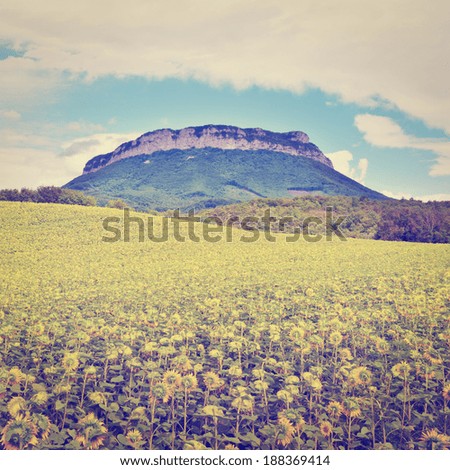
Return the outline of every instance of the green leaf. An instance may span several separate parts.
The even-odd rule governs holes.
[[[113,412],[117,412],[120,408],[118,404],[116,403],[111,403],[111,406],[110,404],[109,410]]]
[[[58,411],[59,411],[65,408],[65,403],[61,402],[63,401],[57,400],[55,404],[55,410]]]
[[[117,376],[111,379],[111,383],[119,383],[124,382],[124,377],[122,375],[118,375],[120,376]]]
[[[117,437],[117,440],[122,444],[129,447],[130,445],[129,441],[126,438],[123,434],[119,434]]]

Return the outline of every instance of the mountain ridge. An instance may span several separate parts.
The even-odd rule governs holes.
[[[176,130],[167,128],[151,131],[143,134],[135,140],[123,143],[110,153],[95,156],[88,161],[83,170],[83,174],[92,173],[121,160],[144,154],[149,155],[159,151],[178,149],[179,150],[187,150],[191,148],[203,149],[208,147],[222,149],[251,150],[269,150],[312,159],[332,168],[333,164],[329,158],[325,156],[315,144],[311,143],[307,134],[301,131],[276,132],[257,128],[244,128],[228,125],[215,125],[209,124],[202,126],[194,126]]]

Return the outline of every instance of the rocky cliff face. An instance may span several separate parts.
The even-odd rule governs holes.
[[[244,129],[232,126],[212,125],[198,127],[190,127],[179,130],[163,129],[144,134],[135,140],[121,145],[111,153],[97,156],[88,161],[84,169],[83,174],[91,173],[120,160],[139,155],[149,155],[157,151],[177,149],[184,150],[192,148],[204,148],[209,147],[223,149],[256,150],[269,150],[306,157],[320,162],[333,168],[331,161],[321,152],[319,148],[310,142],[307,134],[297,131],[282,133],[268,131],[258,128]]]

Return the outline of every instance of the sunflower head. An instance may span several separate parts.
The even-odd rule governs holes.
[[[31,397],[31,402],[39,406],[41,406],[47,403],[49,397],[47,392],[43,390],[39,391]]]
[[[342,361],[351,361],[353,358],[353,356],[349,348],[344,348],[340,350],[340,356]]]
[[[7,409],[9,413],[12,417],[15,417],[22,414],[25,414],[28,409],[28,407],[27,403],[24,398],[20,397],[14,397],[9,401],[7,405]]]
[[[48,417],[42,414],[40,414],[34,413],[31,418],[32,422],[36,425],[37,431],[37,438],[40,440],[46,440],[50,434],[51,429],[52,425],[51,422]]]
[[[102,392],[92,391],[94,392],[90,392],[88,395],[89,400],[98,405],[106,405],[107,403],[107,399],[104,393]]]
[[[285,417],[281,416],[278,420],[277,427],[277,443],[286,446],[292,442],[294,433],[295,433],[295,429],[291,422]]]
[[[237,378],[241,377],[243,374],[242,368],[238,365],[233,365],[227,371],[230,376]]]
[[[450,401],[450,384],[448,384],[443,388],[442,395],[443,397],[446,402]]]
[[[327,411],[330,416],[335,419],[338,419],[344,411],[344,407],[343,406],[340,402],[336,401],[331,401],[327,406]]]
[[[291,409],[286,409],[278,413],[278,418],[282,418],[283,417],[285,418],[292,423],[296,431],[298,434],[306,423],[299,409],[289,408]]]
[[[278,399],[286,404],[289,404],[293,402],[293,397],[291,393],[287,390],[283,389],[277,392],[277,397]]]
[[[146,419],[146,411],[145,407],[141,406],[138,406],[132,410],[130,417],[130,420],[143,420],[145,417]]]
[[[332,424],[328,421],[322,421],[319,428],[322,435],[322,436],[326,437],[330,436],[333,430]]]
[[[203,381],[207,389],[211,391],[216,390],[220,388],[224,385],[224,382],[215,372],[209,371],[205,373],[203,377]]]
[[[133,429],[128,431],[125,437],[129,444],[129,445],[135,449],[141,449],[145,442],[142,435],[140,431],[136,429]]]
[[[239,386],[232,390],[232,395],[236,397],[232,402],[231,405],[233,408],[237,409],[239,413],[249,414],[252,413],[254,405],[254,399],[252,395],[248,393],[247,388],[242,386]]]
[[[329,336],[329,340],[330,344],[334,347],[336,347],[342,343],[343,339],[343,338],[342,334],[338,331],[333,331]]]
[[[191,392],[198,387],[198,381],[195,375],[189,374],[190,375],[186,375],[181,378],[181,386],[183,390],[187,392]]]
[[[90,413],[80,420],[79,421],[77,426],[78,430],[75,440],[80,443],[81,446],[86,449],[98,449],[102,444],[106,438],[107,429],[100,420],[97,419],[93,413]]]
[[[365,366],[357,367],[351,371],[348,377],[348,383],[351,387],[360,386],[368,386],[371,381],[371,373]]]
[[[178,372],[171,370],[169,370],[164,373],[163,378],[163,383],[169,388],[173,391],[180,387],[181,381],[181,374]]]
[[[361,409],[359,403],[355,398],[350,397],[344,400],[344,407],[343,411],[346,416],[352,418],[357,418],[361,416]]]
[[[406,380],[408,377],[411,370],[411,366],[405,361],[403,361],[393,366],[391,370],[394,377],[402,378],[402,379]]]
[[[447,450],[450,446],[450,436],[440,433],[435,427],[434,429],[428,430],[423,432],[420,441],[425,447],[426,449],[431,450]]]
[[[172,392],[170,388],[163,382],[160,382],[153,385],[150,390],[150,399],[153,400],[163,401],[166,404],[170,397]]]
[[[377,351],[381,354],[386,354],[388,353],[390,349],[390,345],[388,341],[386,339],[382,338],[377,338],[375,341],[375,347]]]
[[[3,429],[1,435],[2,436],[0,441],[6,450],[22,450],[38,444],[38,438],[37,440],[38,431],[36,426],[28,416],[21,415],[19,414],[12,418]]]
[[[13,384],[18,384],[24,381],[26,376],[25,375],[18,367],[13,367],[9,370],[7,382]]]
[[[62,366],[66,372],[73,372],[77,370],[79,366],[79,356],[77,352],[66,352],[63,357],[62,362]]]
[[[203,414],[216,418],[223,417],[224,415],[222,408],[219,407],[215,405],[208,405],[203,407]]]

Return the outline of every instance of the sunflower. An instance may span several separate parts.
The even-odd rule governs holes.
[[[215,372],[209,371],[204,374],[203,379],[205,385],[207,389],[211,391],[216,390],[223,386],[224,382]]]
[[[145,418],[146,416],[146,408],[142,406],[138,406],[132,410],[130,417],[130,420],[141,420]]]
[[[423,432],[421,437],[419,440],[425,445],[426,449],[431,450],[445,450],[449,448],[450,444],[450,438],[448,435],[440,433],[436,428],[432,428],[434,429],[428,430]]]
[[[103,392],[99,392],[95,391],[94,392],[90,392],[88,395],[89,400],[98,405],[106,405],[107,403],[107,399],[104,393]]]
[[[348,382],[350,386],[366,386],[370,384],[371,380],[371,373],[365,366],[357,367],[351,371],[348,378]]]
[[[162,400],[165,404],[168,401],[172,393],[171,389],[163,382],[160,382],[153,385],[150,390],[150,399],[153,400]]]
[[[449,401],[450,401],[450,384],[448,384],[443,388],[442,395],[443,397],[446,402]]]
[[[72,353],[70,352],[66,352],[63,357],[62,361],[62,365],[65,371],[68,372],[73,372],[77,370],[79,365],[79,361],[78,354],[77,352]]]
[[[208,405],[203,407],[202,411],[204,415],[210,416],[214,418],[223,417],[224,415],[222,408],[219,407],[214,405]]]
[[[256,368],[252,370],[252,374],[254,378],[261,380],[263,380],[265,375],[265,373],[264,369],[256,369]]]
[[[306,332],[303,328],[299,327],[295,327],[290,330],[289,336],[291,340],[298,344],[303,340],[306,334]]]
[[[80,443],[81,446],[87,449],[98,449],[106,438],[107,429],[100,420],[98,420],[92,412],[85,416],[85,417],[78,421],[78,432],[75,438],[76,441]]]
[[[179,387],[181,383],[181,374],[177,372],[172,370],[169,370],[164,373],[163,378],[163,383],[173,391]]]
[[[298,385],[300,381],[299,377],[298,377],[294,375],[289,375],[291,376],[286,377],[285,382],[286,385]]]
[[[191,392],[198,387],[198,381],[197,379],[194,375],[190,374],[186,375],[181,378],[181,386],[183,390],[187,392]]]
[[[242,376],[243,374],[242,368],[241,367],[237,365],[233,365],[227,371],[230,376],[235,377],[237,378]]]
[[[47,392],[45,391],[39,391],[31,397],[31,402],[37,405],[43,405],[47,403],[49,397]]]
[[[237,397],[232,401],[231,406],[236,409],[237,409],[239,413],[244,413],[249,414],[253,411],[254,401],[253,397],[248,393],[246,388],[242,386],[237,386],[232,392],[232,394]]]
[[[255,389],[261,392],[267,390],[269,387],[269,383],[263,380],[256,380],[253,384],[255,388]]]
[[[398,363],[391,368],[392,374],[393,372],[394,377],[398,377],[402,378],[406,380],[411,370],[411,366],[405,361],[401,361],[403,362]]]
[[[332,424],[328,421],[322,421],[319,428],[320,429],[320,433],[325,437],[329,437],[331,434],[333,430]]]
[[[330,334],[329,339],[330,344],[336,347],[342,343],[343,339],[343,338],[342,334],[338,331],[334,331]]]
[[[362,413],[361,410],[360,406],[358,402],[355,398],[347,398],[344,402],[344,406],[343,413],[347,416],[351,418],[356,418],[360,417]]]
[[[17,384],[18,384],[24,381],[26,376],[25,375],[18,367],[12,367],[9,371],[8,375],[8,379],[7,381],[12,383],[12,385]]]
[[[14,397],[9,401],[7,405],[7,409],[9,413],[12,417],[15,417],[27,411],[28,407],[27,403],[24,398],[20,397]]]
[[[239,448],[233,444],[227,444],[226,446],[225,444],[224,450],[239,450]]]
[[[416,365],[416,374],[421,377],[427,380],[431,379],[436,376],[435,372],[429,364],[426,364],[422,362],[417,362]]]
[[[353,358],[353,356],[349,348],[344,348],[340,350],[340,356],[343,361],[351,361]]]
[[[327,408],[327,412],[335,419],[338,419],[344,411],[344,407],[343,406],[340,402],[336,401],[332,401],[328,404]]]
[[[192,365],[191,361],[187,356],[183,354],[175,358],[173,362],[177,369],[183,372],[187,372],[191,370],[193,368]]]
[[[48,417],[42,414],[38,414],[36,413],[32,415],[31,419],[36,426],[38,431],[37,436],[38,439],[43,440],[47,439],[50,434],[52,424]]]
[[[277,393],[277,397],[281,402],[282,400],[285,404],[289,404],[293,402],[293,397],[291,393],[287,390],[282,389],[284,390],[279,390]]]
[[[295,429],[291,422],[287,418],[282,416],[278,419],[277,428],[277,443],[286,446],[292,442]]]
[[[375,346],[377,350],[380,354],[386,354],[388,353],[390,349],[390,345],[388,341],[386,339],[382,338],[377,338],[375,341]]]
[[[145,442],[142,435],[140,431],[136,429],[131,429],[133,430],[128,431],[125,437],[129,444],[129,445],[135,449],[141,449]]]
[[[0,441],[6,450],[22,450],[32,446],[36,446],[38,442],[37,436],[38,432],[36,425],[30,420],[29,416],[17,415],[10,420],[2,430],[2,437]]]
[[[278,418],[285,418],[292,423],[296,431],[298,434],[306,423],[300,411],[296,409],[286,409],[278,413]]]

